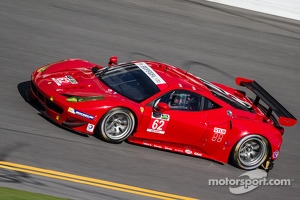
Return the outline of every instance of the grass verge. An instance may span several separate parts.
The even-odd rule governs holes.
[[[0,199],[3,200],[67,200],[67,199],[50,196],[37,193],[28,192],[20,190],[13,189],[4,187],[0,187]]]

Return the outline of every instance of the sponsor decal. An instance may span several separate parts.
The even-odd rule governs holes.
[[[61,84],[57,79],[53,78],[51,79],[59,86],[61,86]]]
[[[202,153],[194,152],[194,155],[197,156],[202,156]]]
[[[165,146],[164,149],[167,150],[171,150],[172,152],[173,149],[169,147]]]
[[[169,115],[165,114],[162,114],[161,117],[161,119],[169,121]]]
[[[86,118],[92,120],[94,119],[94,116],[90,115],[74,109],[74,108],[69,107],[68,109],[68,113],[69,112],[76,115]]]
[[[166,84],[166,83],[152,68],[144,62],[138,62],[140,63],[135,63],[135,65],[139,67],[154,83],[158,85],[159,84]]]
[[[58,78],[52,78],[53,81],[59,86],[69,84],[76,84],[78,83],[72,76],[68,75],[67,76]]]
[[[94,124],[90,124],[90,122],[87,126],[87,129],[85,129],[89,132],[93,132],[95,127],[95,125]]]
[[[73,84],[77,84],[77,81],[71,76],[69,75],[65,77]]]
[[[277,149],[273,154],[273,158],[277,158],[279,154],[279,151]]]
[[[214,133],[212,137],[212,141],[217,142],[221,142],[223,138],[226,133],[226,129],[218,128],[219,127],[214,127],[213,133],[214,131]]]
[[[186,149],[185,152],[187,154],[192,154],[192,151],[188,149]]]
[[[185,152],[181,149],[174,149],[175,152],[179,152],[182,153]]]
[[[68,108],[68,112],[69,112],[73,114],[75,114],[75,109],[70,107]]]
[[[140,107],[141,114],[142,113],[144,112],[144,107]]]
[[[168,122],[170,119],[170,115],[165,114],[157,115],[157,117],[153,111],[152,116],[148,129],[147,127],[147,132],[151,132],[160,134],[164,134],[168,124]]]
[[[227,114],[228,116],[232,116],[232,111],[231,110],[227,110]]]
[[[105,90],[105,93],[112,94],[114,91],[112,89],[109,89]]]
[[[152,144],[144,142],[143,141],[143,145],[150,146],[151,148]]]
[[[226,134],[226,129],[218,128],[219,127],[214,127],[214,133],[225,134]]]
[[[156,145],[154,145],[156,144],[152,145],[157,148],[160,148],[161,150],[162,146]]]

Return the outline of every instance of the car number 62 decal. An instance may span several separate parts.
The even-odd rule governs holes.
[[[164,134],[167,127],[168,122],[170,118],[170,116],[166,114],[160,114],[159,116],[155,116],[155,113],[152,113],[152,115],[150,123],[147,129],[148,132],[151,132],[160,134]]]

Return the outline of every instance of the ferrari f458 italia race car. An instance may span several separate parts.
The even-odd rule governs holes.
[[[82,59],[67,59],[40,67],[32,73],[29,94],[29,100],[35,100],[42,105],[42,114],[56,123],[71,130],[85,134],[94,134],[111,143],[120,143],[125,140],[129,142],[150,147],[206,158],[223,163],[229,162],[242,169],[250,170],[261,166],[267,170],[271,169],[280,152],[284,130],[283,126],[294,126],[298,120],[289,112],[254,80],[240,77],[235,78],[237,85],[244,87],[253,92],[255,97],[251,98],[243,91],[220,84],[207,81],[181,69],[164,63],[144,60],[127,62],[118,64],[117,56],[112,56],[109,61],[108,66],[101,66]]]

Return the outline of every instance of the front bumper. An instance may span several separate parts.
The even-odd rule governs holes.
[[[96,124],[93,120],[85,119],[81,117],[68,112],[68,108],[69,108],[67,105],[61,106],[61,104],[55,102],[53,98],[48,96],[36,87],[32,80],[30,87],[30,96],[37,100],[41,107],[40,113],[46,118],[57,124],[66,128],[82,134],[93,134]]]

